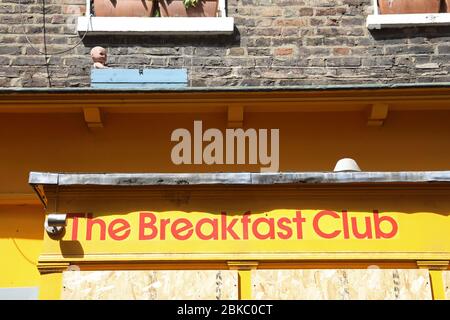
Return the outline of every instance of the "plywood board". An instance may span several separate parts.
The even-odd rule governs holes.
[[[444,287],[447,301],[448,300],[450,300],[450,271],[444,271],[443,273]]]
[[[362,270],[254,270],[252,274],[253,299],[330,299],[337,300],[341,299],[370,300],[399,299],[431,299],[431,288],[427,270],[395,270],[366,269]]]
[[[214,300],[233,300],[238,298],[237,271],[226,271],[204,270],[200,271],[184,270],[178,271],[68,271],[63,273],[63,284],[62,299],[71,300],[133,299],[146,300],[175,300],[180,299],[193,300],[197,299]]]

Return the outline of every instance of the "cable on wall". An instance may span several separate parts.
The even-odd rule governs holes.
[[[22,9],[22,5],[21,0],[18,1],[19,7],[19,11],[21,18],[21,23],[24,28],[24,30],[23,34],[30,47],[37,53],[41,55],[44,55],[49,56],[62,54],[70,51],[74,49],[80,45],[84,39],[88,32],[90,24],[91,26],[92,24],[91,19],[93,15],[91,14],[90,14],[88,22],[88,27],[87,27],[85,32],[79,41],[73,46],[71,48],[51,53],[47,52],[46,33],[45,25],[46,27],[45,18],[45,4],[46,6],[45,0],[42,0],[42,9],[44,18],[43,21],[44,46],[44,51],[42,51],[35,47],[31,41],[29,39],[25,31],[25,27],[26,23],[24,20],[24,17]]]

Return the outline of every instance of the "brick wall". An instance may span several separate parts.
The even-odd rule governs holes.
[[[74,49],[63,54],[53,55],[55,51],[67,50],[81,40],[75,32],[77,17],[85,12],[85,0],[21,0],[23,15],[19,13],[19,0],[0,0],[0,87],[74,87],[89,86],[89,75],[91,64],[89,52],[92,47],[98,45],[108,48],[109,66],[125,68],[188,68],[191,86],[237,86],[339,84],[434,82],[450,82],[450,27],[413,28],[370,31],[365,27],[366,16],[372,12],[371,0],[228,0],[228,15],[235,18],[235,31],[234,35],[212,36],[116,36],[112,35],[96,36],[86,36],[82,43]],[[27,43],[25,33],[33,44],[43,51],[43,5],[44,1],[47,51],[50,55],[48,59],[36,53]]]

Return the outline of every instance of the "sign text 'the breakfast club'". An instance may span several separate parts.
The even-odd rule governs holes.
[[[360,214],[351,214],[346,211],[339,212],[328,210],[321,210],[305,216],[301,210],[291,210],[292,213],[268,217],[263,214],[252,214],[248,212],[241,215],[213,214],[205,214],[201,219],[189,219],[189,213],[184,213],[185,217],[175,216],[165,213],[157,213],[146,211],[132,213],[138,215],[134,222],[130,222],[126,216],[108,221],[101,217],[95,217],[91,214],[70,214],[72,222],[72,229],[71,236],[72,240],[110,240],[121,241],[131,238],[146,241],[156,240],[160,241],[169,240],[184,241],[188,240],[207,241],[233,240],[237,241],[256,240],[305,240],[328,239],[392,239],[398,234],[399,224],[393,216],[381,214],[375,209],[372,213]]]

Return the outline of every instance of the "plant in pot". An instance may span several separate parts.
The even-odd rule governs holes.
[[[218,0],[158,0],[160,13],[162,17],[216,17],[218,9]]]
[[[155,10],[157,7],[156,0],[92,0],[92,9],[95,16],[100,17],[151,17],[155,15]]]
[[[439,13],[440,9],[441,0],[378,0],[378,4],[379,8],[381,14],[403,14],[426,13]]]
[[[443,0],[443,12],[450,13],[450,0]]]

